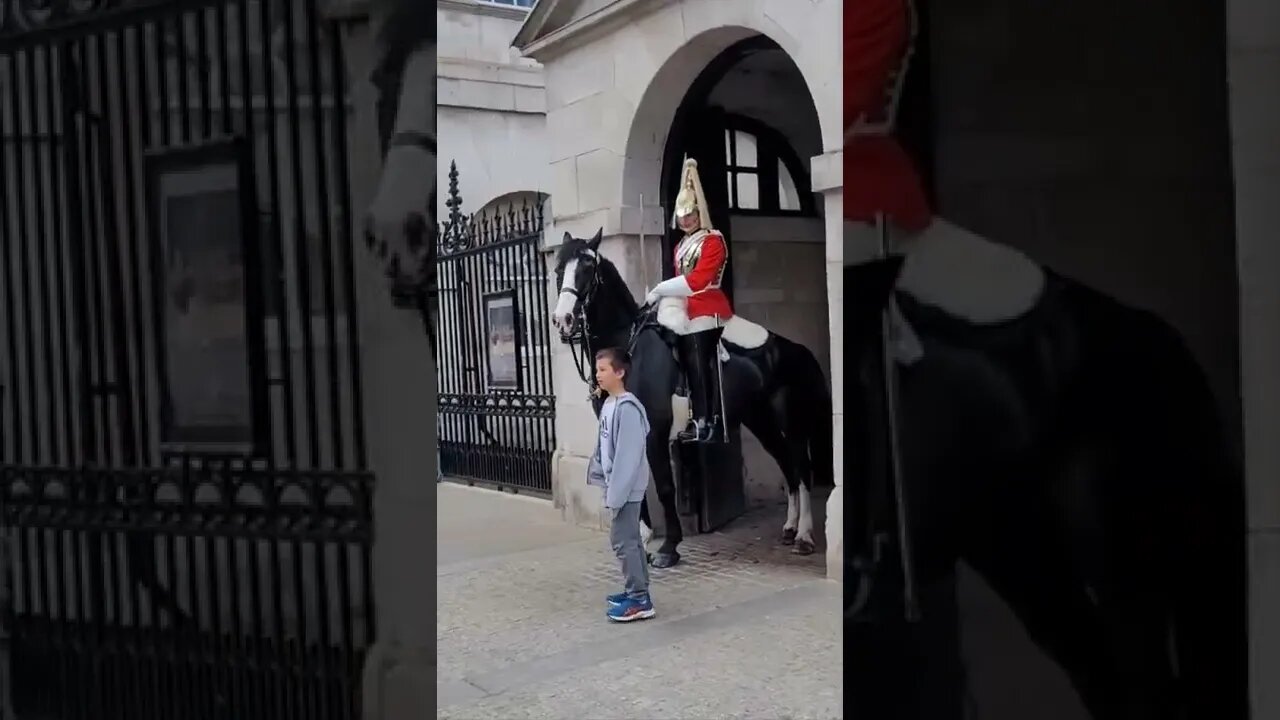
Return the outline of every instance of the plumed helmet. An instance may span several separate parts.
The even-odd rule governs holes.
[[[844,112],[846,141],[856,134],[883,134],[892,133],[901,99],[904,81],[912,59],[917,31],[917,21],[912,0],[861,0],[846,5],[844,20]]]
[[[844,213],[846,221],[871,222],[881,214],[908,232],[922,230],[932,219],[932,212],[925,195],[923,184],[913,161],[897,141],[894,133],[905,77],[913,54],[916,32],[916,19],[912,0],[860,0],[855,3],[846,3],[844,17],[844,114],[845,118],[844,181]]]
[[[683,164],[681,175],[680,188],[675,201],[671,227],[676,228],[680,219],[690,214],[697,213],[699,218],[698,229],[712,229],[708,207],[698,173],[696,159],[686,157]]]

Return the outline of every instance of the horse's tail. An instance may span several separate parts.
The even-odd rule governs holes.
[[[1187,469],[1194,473],[1182,499],[1185,534],[1184,554],[1175,561],[1173,622],[1179,669],[1191,718],[1244,720],[1249,717],[1248,672],[1248,575],[1244,472],[1219,420],[1221,415],[1207,379],[1185,347],[1176,363],[1182,366],[1183,380],[1173,387],[1184,387],[1193,400],[1188,403],[1184,435],[1178,439],[1196,450]]]
[[[834,485],[833,436],[833,412],[832,395],[820,363],[809,349],[799,344],[793,344],[796,361],[792,372],[805,399],[804,407],[809,419],[809,453],[815,485],[830,486]]]
[[[1191,718],[1245,720],[1248,716],[1248,580],[1243,470],[1207,376],[1188,347],[1172,327],[1147,314],[1148,322],[1133,324],[1128,348],[1142,348],[1137,367],[1130,365],[1130,377],[1147,377],[1130,387],[1154,412],[1149,415],[1152,427],[1131,429],[1131,433],[1146,440],[1142,446],[1155,449],[1146,459],[1147,469],[1161,480],[1158,490],[1172,511],[1162,523],[1170,546],[1165,571],[1172,602],[1170,609],[1181,697]]]

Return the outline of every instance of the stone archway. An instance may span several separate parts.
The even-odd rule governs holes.
[[[810,0],[799,13],[792,4],[766,0],[685,0],[601,4],[566,1],[562,3],[540,3],[515,41],[525,56],[542,64],[546,78],[547,140],[551,206],[545,249],[550,256],[565,233],[580,237],[603,234],[602,252],[612,259],[635,295],[657,282],[662,234],[667,223],[658,198],[667,139],[678,106],[711,61],[734,44],[752,37],[765,37],[790,58],[800,82],[808,90],[816,116],[816,141],[799,162],[813,173],[813,183],[824,217],[837,218],[843,213],[838,156],[843,145],[842,90],[839,73],[831,73],[832,59],[840,57],[843,0]],[[587,456],[593,446],[596,423],[575,364],[566,349],[557,347],[553,364],[557,409],[556,422],[555,501],[570,522],[597,528],[608,524],[599,511],[597,494],[583,479]],[[841,224],[816,221],[821,229],[825,268],[810,284],[817,296],[838,298],[827,309],[831,351],[822,351],[832,370],[836,456],[841,452],[840,293],[843,245]],[[837,461],[832,507],[838,505],[840,465]],[[829,574],[839,574],[841,562],[828,563]],[[831,554],[841,555],[838,537]]]
[[[684,155],[698,159],[715,226],[725,232],[730,244],[730,264],[724,280],[737,312],[809,347],[830,376],[832,359],[830,311],[827,289],[825,217],[838,218],[814,192],[809,161],[824,152],[827,131],[840,118],[822,115],[809,78],[787,47],[792,37],[775,29],[769,34],[738,25],[709,29],[676,48],[655,73],[639,99],[627,139],[623,170],[623,206],[636,205],[644,197],[645,258],[639,275],[645,288],[670,274],[667,260],[674,240],[666,218]],[[786,502],[782,472],[749,432],[744,432],[743,447],[746,505],[765,511],[776,506],[780,529]],[[829,486],[819,488],[814,504],[815,524],[821,535]],[[779,199],[780,178],[800,189],[791,205]],[[743,163],[738,143],[750,140],[753,172],[739,170]],[[740,189],[749,178],[753,184],[748,201]],[[829,552],[843,552],[838,541],[827,545]]]
[[[806,69],[803,54],[797,52],[799,43],[793,36],[776,26],[767,29],[757,26],[719,26],[690,37],[669,53],[636,99],[633,118],[623,145],[625,161],[622,182],[620,204],[628,205],[643,192],[659,188],[663,183],[663,166],[666,155],[668,134],[676,122],[681,104],[708,71],[739,48],[763,41],[781,50],[793,62],[805,84],[818,121],[821,137],[820,153],[837,151],[843,144],[840,122],[840,89],[837,81],[820,80],[812,69]]]

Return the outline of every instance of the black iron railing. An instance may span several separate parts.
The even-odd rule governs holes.
[[[320,0],[0,0],[0,304],[0,556],[0,615],[10,636],[10,676],[0,686],[12,694],[18,718],[220,718],[290,720],[360,717],[359,667],[374,634],[368,501],[372,482],[366,471],[346,154],[347,88],[340,28],[320,15]],[[162,205],[164,195],[203,197],[205,210],[172,221],[182,204]],[[218,201],[241,212],[236,225],[210,233]],[[204,320],[182,319],[199,297]],[[209,187],[228,182],[225,169],[235,181],[220,199]],[[223,342],[241,354],[216,355]],[[199,259],[173,258],[175,246]],[[200,254],[221,241],[220,254]]]
[[[456,163],[450,170],[449,218],[440,225],[437,241],[438,335],[438,438],[443,476],[546,495],[551,494],[551,465],[555,447],[555,401],[552,376],[547,267],[541,251],[544,222],[542,201],[535,199],[470,216],[463,215]]]
[[[364,655],[374,632],[370,593],[371,477],[360,473],[286,472],[221,463],[146,471],[0,467],[0,491],[12,570],[8,583],[13,704],[20,717],[47,718],[192,719],[359,718],[357,699]]]

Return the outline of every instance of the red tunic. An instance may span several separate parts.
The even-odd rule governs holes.
[[[684,275],[694,294],[687,298],[686,314],[690,319],[694,318],[718,315],[723,322],[734,315],[727,295],[718,287],[712,287],[726,262],[726,246],[722,235],[716,231],[708,231],[702,243],[699,259],[691,271]],[[679,273],[679,244],[678,244],[673,258],[677,273]]]
[[[900,67],[909,38],[907,0],[860,0],[844,5],[844,121],[851,126],[865,115],[867,121],[877,122],[885,120],[886,93],[891,75]],[[899,226],[909,231],[924,229],[932,219],[922,182],[911,159],[892,135],[856,135],[849,139],[844,150],[844,215],[846,220],[869,222],[882,212]]]

